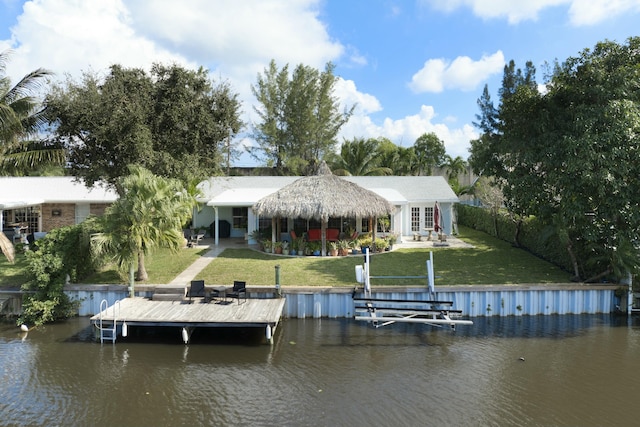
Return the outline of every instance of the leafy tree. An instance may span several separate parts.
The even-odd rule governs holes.
[[[333,171],[336,175],[351,176],[384,175],[391,175],[392,169],[386,167],[380,166],[379,159],[379,154],[380,144],[378,140],[372,139],[355,138],[351,141],[345,140],[342,145],[340,153],[332,163]]]
[[[442,165],[445,160],[445,156],[446,152],[444,144],[437,136],[435,133],[426,133],[417,138],[414,144],[414,148],[419,175],[431,175],[433,167]]]
[[[336,138],[340,129],[348,120],[353,112],[352,108],[339,113],[339,103],[333,92],[337,78],[333,73],[335,66],[329,62],[322,72],[308,66],[298,65],[289,77],[288,64],[279,70],[273,59],[263,73],[258,75],[256,86],[252,84],[252,91],[260,105],[254,108],[260,119],[259,123],[254,126],[253,135],[259,146],[249,151],[255,159],[266,160],[267,165],[275,167],[278,174],[302,175],[313,172],[319,161],[334,150],[337,143]]]
[[[547,84],[546,94],[539,93],[529,71],[504,79],[510,84],[502,92],[498,133],[484,140],[484,145],[474,145],[476,159],[494,159],[483,166],[486,173],[494,175],[503,185],[507,205],[512,211],[525,215],[535,215],[555,228],[555,233],[561,237],[574,260],[574,276],[587,277],[604,271],[613,272],[631,268],[636,269],[639,262],[638,251],[623,251],[630,243],[636,245],[640,229],[640,198],[637,192],[640,163],[636,161],[640,142],[640,63],[640,38],[634,37],[622,45],[608,41],[597,44],[593,50],[588,49],[556,66]],[[584,260],[599,260],[595,265]],[[514,90],[511,81],[519,81]]]
[[[124,189],[118,188],[119,178],[127,175],[129,165],[140,165],[161,176],[177,178],[186,183],[193,179],[219,174],[224,161],[223,154],[228,148],[228,141],[238,133],[242,125],[239,117],[240,103],[226,82],[215,86],[201,67],[198,71],[187,70],[177,65],[166,66],[154,64],[149,74],[141,69],[128,69],[118,65],[112,66],[108,75],[103,79],[92,73],[84,73],[81,82],[76,82],[69,78],[65,85],[55,87],[46,97],[47,115],[56,132],[55,140],[68,149],[71,172],[90,186],[101,179],[114,186],[121,195]]]
[[[137,259],[137,269],[136,280],[148,280],[145,264],[145,257],[158,247],[165,247],[176,252],[184,243],[182,225],[191,217],[192,208],[196,206],[196,200],[182,185],[178,180],[155,176],[149,171],[141,167],[130,167],[131,174],[123,178],[120,185],[124,192],[118,200],[108,207],[100,221],[103,232],[95,234],[92,238],[93,247],[96,254],[110,256],[123,269],[133,270],[134,263]]]

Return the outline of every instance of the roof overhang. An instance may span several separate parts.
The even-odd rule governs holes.
[[[44,199],[25,199],[23,200],[0,200],[0,209],[5,210],[16,209],[34,206],[40,205],[44,203]]]
[[[394,205],[404,205],[408,204],[408,201],[401,193],[394,189],[388,188],[372,188],[369,190],[384,198],[389,202]]]
[[[206,204],[213,207],[220,206],[252,206],[259,200],[264,197],[277,191],[279,188],[238,188],[236,189],[232,189],[226,190],[213,198]]]

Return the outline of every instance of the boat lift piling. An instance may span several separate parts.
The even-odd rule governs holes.
[[[463,314],[461,310],[452,309],[453,301],[437,301],[435,291],[433,261],[433,253],[430,251],[430,259],[426,261],[427,274],[423,276],[370,276],[370,261],[368,248],[364,255],[364,264],[356,267],[356,280],[364,286],[363,297],[357,298],[354,291],[355,320],[372,323],[376,328],[399,322],[406,323],[421,323],[439,327],[448,326],[453,330],[459,325],[472,325],[473,321],[458,319]],[[372,298],[370,279],[427,279],[427,286],[429,294],[429,300],[408,300]]]

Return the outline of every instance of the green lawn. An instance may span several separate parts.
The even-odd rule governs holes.
[[[555,283],[568,282],[569,274],[521,249],[477,231],[462,227],[460,238],[476,247],[472,248],[397,249],[390,253],[376,254],[371,257],[371,275],[406,276],[425,275],[430,250],[434,252],[434,271],[437,285],[480,284]],[[363,263],[363,256],[335,257],[277,257],[247,249],[228,249],[199,274],[198,278],[212,284],[229,284],[236,280],[243,280],[252,285],[275,285],[275,266],[280,265],[280,283],[284,286],[355,286],[355,266]],[[424,285],[426,280],[406,279],[377,279],[371,283],[377,285]]]
[[[459,237],[476,247],[472,249],[459,248],[398,249],[388,253],[372,255],[371,260],[371,275],[413,276],[426,274],[426,261],[431,250],[434,254],[436,285],[484,284],[552,283],[568,282],[570,274],[505,242],[462,226]],[[284,286],[355,286],[355,266],[363,263],[363,256],[335,257],[288,257],[274,256],[248,249],[227,249],[198,275],[197,279],[203,279],[210,284],[229,284],[236,280],[245,280],[248,284],[273,286],[275,282],[275,266],[280,265],[280,283]],[[148,283],[160,284],[169,282],[207,250],[184,249],[175,254],[163,251],[154,254],[147,259],[147,268],[150,278]],[[26,265],[24,255],[19,255],[17,264],[11,265],[0,258],[0,288],[17,287],[24,281]],[[107,269],[86,279],[82,283],[124,283],[127,279],[118,274],[114,269]],[[383,280],[377,279],[371,282],[375,285],[425,285],[425,280]]]
[[[174,255],[167,250],[158,251],[147,258],[145,265],[150,279],[146,282],[136,282],[139,283],[148,283],[157,284],[168,283],[207,251],[206,249],[200,249],[184,248]],[[27,263],[25,254],[18,254],[16,258],[16,263],[12,265],[8,263],[4,257],[0,257],[0,289],[5,288],[19,288],[22,283],[27,279],[26,275]],[[125,273],[120,273],[114,268],[107,268],[102,271],[95,274],[81,281],[81,283],[92,284],[116,284],[129,283]]]
[[[21,284],[25,282],[26,278],[26,274],[25,274],[27,266],[26,256],[23,254],[16,254],[14,264],[10,264],[0,251],[0,289],[5,288],[20,288]]]
[[[183,271],[197,259],[206,253],[207,249],[185,248],[175,253],[165,250],[161,250],[154,253],[146,258],[145,266],[150,280],[144,282],[135,282],[138,283],[163,284],[168,283]],[[97,273],[81,281],[81,283],[94,284],[106,284],[129,283],[126,274],[118,273],[115,269],[111,268]]]

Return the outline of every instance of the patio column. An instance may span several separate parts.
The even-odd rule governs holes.
[[[215,212],[214,219],[214,224],[215,238],[214,243],[217,247],[219,244],[219,214],[218,207],[214,205],[214,214]]]

